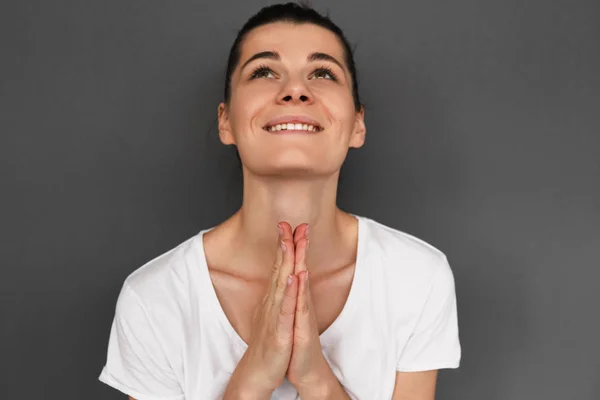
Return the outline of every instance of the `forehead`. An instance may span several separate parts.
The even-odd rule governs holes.
[[[340,42],[336,35],[329,30],[313,24],[307,23],[298,24],[286,22],[277,22],[258,27],[249,32],[242,44],[241,49],[241,61],[243,62],[254,54],[263,51],[275,51],[279,53],[283,59],[294,59],[301,58],[305,60],[310,53],[317,52],[321,52],[326,53],[336,58],[344,64],[344,51]]]

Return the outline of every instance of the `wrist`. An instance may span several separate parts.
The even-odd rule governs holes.
[[[300,398],[304,400],[315,400],[317,399],[322,400],[331,398],[331,384],[326,381],[320,381],[308,386],[302,386],[297,388],[298,392]]]
[[[249,387],[243,387],[238,391],[236,396],[235,396],[230,399],[241,400],[266,400],[271,399],[272,391],[266,391],[256,390]],[[224,400],[226,399],[224,396]]]
[[[299,385],[297,389],[300,396],[303,400],[329,400],[329,399],[333,400],[348,399],[347,395],[331,369],[326,373],[320,374],[318,379],[314,380],[311,384]]]
[[[264,380],[262,374],[257,374],[257,369],[251,368],[247,368],[247,359],[242,357],[231,377],[226,389],[224,396],[224,400],[266,400],[271,398],[272,393],[275,389]]]
[[[227,386],[226,390],[223,397],[224,400],[267,400],[271,398],[273,390],[263,386],[257,385],[250,380],[244,379],[240,379],[243,377],[232,375],[232,378]]]

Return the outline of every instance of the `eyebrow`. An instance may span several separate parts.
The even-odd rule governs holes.
[[[241,70],[242,70],[251,62],[258,59],[269,59],[278,61],[282,60],[278,52],[272,51],[265,51],[254,54],[242,65]],[[332,62],[337,65],[343,70],[346,70],[341,63],[334,57],[326,53],[320,52],[313,52],[307,57],[307,61],[311,62],[314,61],[319,61],[319,60]]]

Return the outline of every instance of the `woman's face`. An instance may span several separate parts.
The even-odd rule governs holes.
[[[243,165],[255,174],[305,177],[319,175],[330,175],[340,169],[349,147],[361,147],[364,142],[365,130],[363,110],[356,112],[352,95],[352,79],[345,63],[343,49],[335,34],[316,25],[279,22],[258,27],[247,34],[246,38],[242,44],[240,60],[231,78],[231,97],[228,105],[219,104],[219,128],[221,141],[225,144],[233,144],[237,146]]]

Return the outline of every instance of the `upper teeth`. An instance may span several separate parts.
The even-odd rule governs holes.
[[[292,123],[288,123],[286,124],[279,124],[268,127],[266,129],[270,131],[291,130],[317,131],[319,129],[318,128],[312,125],[296,123],[296,124]]]

